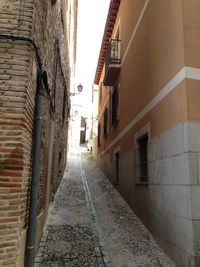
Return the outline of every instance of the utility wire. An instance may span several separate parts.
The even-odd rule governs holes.
[[[18,24],[14,27],[9,30],[2,29],[1,28],[0,33],[5,33],[7,34],[13,31],[18,29],[19,30],[19,28],[22,24],[24,19],[25,3],[25,0],[20,0],[19,11]],[[19,31],[18,32],[19,35]]]

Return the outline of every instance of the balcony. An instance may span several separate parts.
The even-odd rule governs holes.
[[[104,86],[114,86],[115,84],[121,69],[121,57],[120,52],[121,40],[113,39],[111,39],[110,43],[107,57],[105,63],[105,69]]]

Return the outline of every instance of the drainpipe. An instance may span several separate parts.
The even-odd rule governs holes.
[[[42,81],[49,100],[50,101],[51,109],[53,112],[53,107],[50,94],[50,90],[48,84],[48,79],[47,72],[42,70],[42,62],[37,45],[35,43],[31,38],[24,36],[19,36],[3,34],[0,33],[0,40],[10,40],[15,42],[19,42],[23,41],[29,43],[34,49],[38,67],[37,81],[37,85],[35,101],[35,106],[34,129],[33,146],[32,155],[33,153],[32,162],[32,175],[31,179],[30,200],[28,226],[26,241],[25,262],[25,267],[34,267],[35,252],[36,234],[37,217],[38,195],[39,191],[40,169],[41,143],[42,127],[44,108],[43,104],[44,98],[44,94],[42,86]]]
[[[43,106],[44,99],[44,95],[43,95],[41,82],[42,78],[42,74],[39,70],[37,77],[37,84],[36,95],[35,110],[34,127],[33,148],[32,155],[33,153],[32,166],[31,188],[30,195],[30,201],[28,226],[27,235],[26,246],[26,250],[25,267],[34,267],[35,252],[36,234],[37,216],[38,198],[39,191],[40,169],[41,147],[42,124],[43,123],[44,105]]]
[[[30,43],[33,48],[35,52],[38,67],[37,82],[36,94],[35,101],[35,106],[34,129],[33,145],[32,154],[32,175],[31,179],[30,200],[28,224],[26,243],[25,267],[33,267],[34,265],[35,252],[36,234],[37,217],[38,195],[39,191],[40,169],[41,143],[42,125],[44,109],[43,103],[44,99],[44,94],[43,89],[41,84],[43,80],[44,87],[51,105],[51,109],[53,112],[53,107],[50,94],[50,90],[48,84],[48,79],[47,72],[42,70],[42,61],[40,56],[38,47],[32,39],[28,37],[3,34],[0,33],[0,40],[10,40],[15,42],[22,41]]]

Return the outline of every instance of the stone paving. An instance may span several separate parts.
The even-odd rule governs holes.
[[[69,155],[67,168],[59,189],[56,195],[55,199],[50,208],[47,222],[39,253],[34,266],[53,267],[81,267],[85,266],[90,267],[151,267],[156,266],[171,267],[176,266],[158,246],[150,234],[144,226],[113,186],[109,183],[107,179],[95,165],[89,152],[85,152],[80,155],[79,152],[71,152]]]

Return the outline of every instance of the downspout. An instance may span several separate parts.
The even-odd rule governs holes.
[[[35,252],[36,234],[37,219],[38,197],[39,191],[40,169],[41,147],[42,126],[43,122],[44,108],[44,92],[42,92],[42,84],[41,86],[42,79],[42,75],[41,71],[38,71],[37,80],[36,98],[35,107],[34,129],[33,146],[32,173],[31,182],[30,201],[28,225],[27,233],[26,246],[26,250],[25,267],[34,267]]]
[[[37,216],[38,197],[39,191],[40,169],[41,145],[41,140],[42,128],[44,109],[44,104],[43,106],[44,98],[44,93],[42,86],[42,79],[48,97],[51,103],[50,91],[48,85],[47,73],[44,71],[42,71],[42,63],[41,58],[39,54],[39,50],[34,41],[30,37],[19,36],[0,34],[0,39],[7,40],[16,41],[14,42],[22,41],[30,43],[33,48],[35,52],[38,67],[37,80],[35,100],[34,128],[33,144],[32,149],[32,175],[31,179],[30,200],[28,223],[27,235],[26,240],[25,263],[25,267],[34,267],[35,251],[36,236]],[[52,109],[52,102],[51,107]]]

